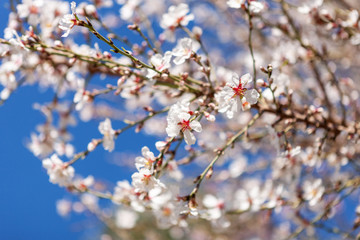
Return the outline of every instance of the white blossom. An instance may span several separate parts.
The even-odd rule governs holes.
[[[249,4],[249,9],[250,13],[254,13],[256,14],[261,12],[264,8],[264,7],[263,3],[255,1],[250,1]]]
[[[165,186],[157,179],[153,176],[153,171],[150,170],[145,168],[141,168],[138,173],[136,172],[131,176],[132,180],[132,184],[137,192],[139,192],[143,191],[148,192],[156,188],[158,189],[161,188],[165,188]]]
[[[59,24],[59,28],[66,32],[61,36],[63,37],[67,37],[69,34],[72,28],[76,25],[77,25],[77,20],[75,16],[76,16],[76,4],[75,2],[71,2],[71,8],[72,14],[68,14],[64,15],[62,19],[60,20]]]
[[[359,22],[360,22],[359,19],[359,12],[355,9],[354,9],[349,12],[347,20],[342,22],[342,26],[345,27],[354,27],[358,26]]]
[[[260,95],[255,89],[247,90],[246,85],[252,81],[250,74],[245,74],[239,79],[238,75],[234,72],[231,82],[227,82],[225,87],[219,92],[215,94],[215,98],[219,105],[219,112],[226,113],[228,118],[233,118],[234,113],[238,112],[241,106],[243,111],[249,109],[251,105],[256,103]]]
[[[133,17],[135,9],[137,8],[142,1],[143,0],[128,0],[122,7],[120,10],[120,13],[121,19],[125,20],[129,20]],[[117,2],[120,3],[120,1]]]
[[[305,181],[303,187],[303,192],[304,190],[303,197],[304,199],[308,201],[309,201],[309,205],[312,206],[316,205],[321,199],[325,191],[325,187],[322,184],[322,180],[320,179],[316,179],[316,180],[311,182],[309,181]]]
[[[119,204],[119,203],[128,202],[132,202],[132,201],[134,198],[134,189],[127,180],[123,180],[125,181],[118,181],[116,186],[114,189],[113,199],[112,197],[113,202]]]
[[[83,178],[78,178],[73,181],[73,185],[78,189],[76,190],[84,191],[86,190],[93,185],[95,181],[94,182],[94,177],[91,175],[87,176],[89,177]]]
[[[308,0],[304,2],[303,5],[298,8],[298,12],[303,13],[301,14],[306,14],[310,13],[311,10],[319,8],[323,3],[323,0]]]
[[[103,145],[104,149],[109,151],[109,152],[113,151],[113,150],[115,146],[114,138],[115,136],[115,130],[112,129],[112,127],[111,122],[109,118],[106,118],[104,121],[99,124],[99,129],[100,133],[104,135],[103,141]]]
[[[91,97],[89,92],[84,89],[79,89],[74,96],[73,102],[74,101],[75,105],[76,103],[75,109],[78,111],[82,109],[83,109],[84,105],[85,105],[93,100]]]
[[[59,186],[69,186],[71,183],[75,171],[73,167],[68,165],[69,164],[65,163],[60,159],[58,157],[55,153],[49,158],[45,159],[42,163],[43,167],[47,169],[47,173],[49,176],[49,180],[50,182],[55,184],[59,184]]]
[[[56,208],[57,212],[60,216],[64,217],[68,216],[72,209],[72,202],[68,200],[64,199],[61,199],[56,202]]]
[[[167,13],[162,16],[162,20],[160,24],[163,29],[172,28],[174,28],[180,25],[181,26],[187,26],[189,22],[193,20],[195,15],[191,14],[187,14],[189,13],[189,8],[187,4],[182,3],[177,6],[170,6]]]
[[[115,224],[118,228],[125,229],[130,229],[134,228],[139,217],[138,217],[137,213],[136,213],[133,211],[125,209],[120,209],[116,212],[115,219]]]
[[[244,4],[245,4],[245,0],[228,0],[227,3],[227,4],[230,8],[234,8],[238,9],[239,8]]]
[[[225,200],[221,198],[218,198],[210,194],[206,194],[203,199],[203,203],[206,208],[207,208],[205,212],[200,212],[201,217],[211,221],[212,225],[216,227],[226,228],[230,226],[231,224],[229,220],[228,221],[224,215],[225,213]]]
[[[144,146],[141,151],[142,151],[142,153],[143,157],[136,157],[135,160],[135,165],[138,170],[142,169],[143,168],[150,169],[148,170],[153,170],[154,167],[153,164],[155,161],[155,157],[153,153],[153,152],[150,151],[148,147]]]
[[[174,60],[174,63],[178,65],[184,63],[186,59],[188,59],[190,58],[192,53],[197,51],[200,47],[200,43],[196,42],[189,38],[183,38],[181,39],[180,39],[176,47],[173,49],[172,54],[172,55],[176,57]]]
[[[239,156],[230,163],[229,167],[229,171],[230,175],[232,178],[236,178],[240,176],[243,173],[247,166],[247,161],[245,157],[241,156]]]
[[[98,205],[98,197],[92,194],[88,193],[85,193],[80,196],[80,200],[83,205],[87,207],[85,208],[92,210],[92,211],[96,211],[97,210],[99,206]]]
[[[169,137],[174,137],[178,136],[181,131],[184,135],[184,139],[187,144],[190,145],[194,144],[197,141],[194,135],[191,131],[193,130],[197,132],[201,132],[202,130],[201,124],[196,120],[191,118],[192,116],[189,107],[190,102],[182,101],[184,102],[179,102],[175,104],[170,108],[169,113],[167,117],[168,127],[167,125],[166,131]]]
[[[171,66],[170,62],[172,55],[173,54],[169,51],[167,51],[163,56],[160,54],[155,54],[155,55],[151,57],[150,61],[157,71],[161,72],[167,69]],[[148,72],[147,76],[148,78],[152,78],[158,74],[156,71],[149,69]]]
[[[27,18],[28,23],[33,26],[36,26],[40,21],[39,14],[41,13],[44,2],[43,0],[23,0],[22,3],[17,5],[16,8],[20,18]]]
[[[225,206],[225,204],[224,199],[219,199],[214,196],[210,194],[206,194],[203,199],[203,203],[204,205],[207,209],[208,218],[211,219],[217,219],[221,217],[222,216],[222,212]]]

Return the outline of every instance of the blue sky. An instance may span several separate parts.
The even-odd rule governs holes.
[[[43,121],[42,116],[36,111],[32,109],[32,102],[44,100],[48,94],[38,94],[33,87],[25,87],[20,89],[0,108],[0,124],[1,128],[0,153],[1,164],[0,171],[0,239],[30,239],[35,236],[38,239],[77,239],[82,233],[75,233],[71,229],[76,220],[74,219],[65,220],[57,215],[55,205],[56,201],[64,196],[65,191],[48,182],[46,172],[42,169],[40,160],[33,156],[25,146],[26,141],[36,125]]]

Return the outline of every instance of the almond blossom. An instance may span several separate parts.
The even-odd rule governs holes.
[[[63,16],[59,23],[59,28],[66,32],[61,36],[63,37],[67,37],[69,34],[71,30],[78,22],[76,14],[76,4],[75,2],[71,2],[71,8],[72,14],[67,14]]]
[[[203,203],[206,208],[207,208],[205,212],[200,212],[202,218],[204,218],[211,221],[212,225],[217,227],[224,228],[228,228],[231,224],[229,220],[226,219],[225,214],[225,200],[221,198],[218,198],[213,195],[209,194],[206,194],[203,199]]]
[[[35,26],[39,23],[39,15],[41,11],[44,4],[44,1],[42,0],[23,0],[22,3],[17,5],[17,8],[16,6],[20,18],[26,18],[30,25]]]
[[[251,14],[252,13],[260,13],[264,8],[264,7],[263,3],[259,2],[255,0],[248,1],[244,0],[228,0],[227,3],[227,5],[231,8],[239,9],[240,8],[245,8],[246,6],[246,1],[248,4],[248,8]]]
[[[115,136],[115,130],[112,129],[112,127],[111,122],[109,118],[106,118],[104,121],[99,124],[99,129],[100,133],[104,135],[103,141],[103,145],[104,149],[109,151],[109,152],[113,151],[113,150],[115,146],[114,138]]]
[[[206,211],[209,219],[218,219],[222,216],[225,205],[224,199],[218,198],[210,194],[206,194],[203,199],[203,203],[204,205],[208,210]]]
[[[162,205],[162,206],[154,210],[153,211],[154,214],[156,218],[158,227],[162,229],[166,229],[179,223],[179,219],[180,213],[182,209],[178,202],[176,202],[168,200],[168,201],[163,204]]]
[[[173,54],[169,51],[165,52],[164,56],[160,55],[162,54],[155,54],[155,55],[151,57],[150,61],[157,71],[161,72],[167,69],[171,66],[170,62],[172,55]],[[148,72],[147,76],[148,78],[152,78],[156,76],[158,74],[156,71],[149,69]]]
[[[256,1],[250,1],[249,4],[249,9],[250,13],[260,13],[264,8],[264,7],[263,3]]]
[[[174,63],[178,65],[184,63],[187,58],[188,60],[191,56],[193,52],[194,53],[200,48],[200,44],[197,42],[196,42],[189,38],[183,38],[181,39],[180,39],[176,47],[173,49],[172,54],[172,55],[176,57],[174,60]]]
[[[318,0],[312,1],[306,0],[308,1],[304,1],[303,5],[299,7],[298,8],[298,12],[302,13],[303,14],[307,14],[311,12],[312,10],[316,10],[323,5],[323,0]]]
[[[258,183],[255,181],[251,182],[251,180],[248,185],[246,190],[244,189],[238,189],[235,193],[235,202],[234,200],[235,209],[237,209],[241,211],[247,211],[249,210],[254,211],[258,211],[262,208],[261,207],[266,201],[269,195],[268,189],[264,188],[262,188],[258,185],[254,185]]]
[[[132,184],[137,192],[141,192],[143,191],[148,192],[155,189],[165,188],[165,186],[157,179],[153,176],[153,171],[150,170],[145,168],[141,168],[138,173],[136,172],[131,176],[132,180]]]
[[[73,185],[75,186],[77,190],[81,191],[85,191],[95,183],[94,177],[91,175],[87,176],[89,177],[83,178],[77,178],[73,181]]]
[[[43,167],[47,169],[47,173],[49,176],[49,180],[50,182],[55,184],[59,184],[59,186],[69,186],[71,183],[74,176],[74,172],[75,172],[74,168],[66,163],[64,163],[61,159],[60,160],[56,154],[54,154],[49,158],[45,159],[42,163]]]
[[[74,96],[74,98],[73,100],[76,105],[75,108],[78,112],[79,111],[88,103],[92,102],[93,98],[91,96],[89,92],[84,89],[79,89]]]
[[[245,4],[245,0],[228,0],[227,3],[227,5],[231,8],[235,8],[237,9],[243,7],[241,6]]]
[[[303,187],[304,192],[303,194],[303,198],[308,201],[309,201],[309,205],[312,206],[316,205],[318,203],[325,192],[325,188],[322,184],[322,180],[320,179],[316,179],[316,180],[311,182],[309,181],[305,181]]]
[[[195,144],[196,140],[194,135],[191,131],[193,130],[197,132],[201,132],[202,128],[200,123],[192,117],[193,113],[190,111],[189,107],[190,103],[186,101],[182,101],[184,102],[179,102],[174,105],[170,108],[169,113],[167,117],[168,127],[167,125],[166,131],[169,137],[174,137],[178,136],[180,132],[183,133],[185,142],[189,145]]]
[[[133,16],[136,9],[142,1],[143,0],[127,0],[125,4],[123,3],[126,1],[120,0],[116,1],[120,4],[124,4],[120,10],[120,15],[123,20],[130,20]]]
[[[144,146],[141,151],[142,151],[142,153],[143,157],[136,157],[135,160],[135,165],[138,170],[145,168],[151,170],[154,168],[153,164],[155,161],[155,157],[153,153],[153,152],[150,151],[148,147]]]
[[[219,92],[215,94],[215,98],[219,105],[219,112],[226,114],[229,119],[233,118],[235,113],[239,111],[240,107],[241,107],[243,111],[249,109],[251,105],[256,103],[260,95],[255,89],[247,90],[246,85],[251,82],[252,82],[252,78],[250,74],[246,74],[239,78],[237,74],[234,72],[231,82],[227,82],[225,87]]]
[[[72,209],[72,202],[68,200],[64,199],[61,199],[56,202],[56,209],[58,214],[63,217],[67,217],[70,213]]]
[[[134,228],[139,217],[135,212],[127,209],[121,209],[117,211],[115,217],[115,225],[121,229],[130,229]]]
[[[186,4],[182,3],[177,6],[170,6],[167,13],[162,16],[162,20],[160,24],[162,28],[166,29],[169,28],[174,28],[178,26],[187,26],[189,22],[193,20],[195,15],[191,14],[187,14],[189,13],[189,6]]]
[[[162,21],[161,19],[160,25],[165,31],[164,33],[167,40],[173,42],[175,41],[174,30],[179,26],[187,26],[189,22],[193,20],[195,15],[191,14],[187,14],[189,13],[189,8],[187,4],[182,3],[177,6],[170,6],[167,13],[162,16]]]
[[[134,189],[127,180],[123,180],[125,181],[118,181],[116,186],[114,189],[113,197],[112,199],[114,203],[119,203],[117,204],[124,202],[131,202],[132,197],[134,192]]]

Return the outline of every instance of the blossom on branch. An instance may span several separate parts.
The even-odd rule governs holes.
[[[246,4],[245,3],[245,0],[228,0],[227,3],[227,4],[230,8],[234,8],[238,9],[242,7],[242,5]]]
[[[123,0],[121,0],[116,1],[120,4],[124,4],[120,10],[120,15],[123,20],[130,20],[133,16],[136,9],[142,1],[143,0],[127,0],[126,4],[125,5]]]
[[[177,103],[170,108],[169,113],[167,117],[168,127],[167,125],[166,131],[169,137],[175,137],[181,132],[183,133],[185,142],[189,145],[195,144],[196,140],[194,135],[191,131],[193,130],[197,132],[201,132],[202,130],[201,124],[193,117],[194,114],[189,108],[190,103],[186,101],[182,101]]]
[[[61,19],[59,23],[59,28],[66,32],[61,36],[63,37],[67,37],[74,26],[78,24],[78,22],[76,14],[76,4],[75,2],[71,2],[71,8],[72,14],[68,14],[64,15]]]
[[[59,186],[69,186],[71,183],[75,171],[73,167],[68,165],[69,164],[65,163],[60,159],[58,157],[55,153],[49,158],[45,159],[42,163],[43,167],[47,169],[47,173],[49,176],[49,180],[50,182],[55,184],[59,184]]]
[[[153,176],[153,171],[145,168],[141,168],[138,173],[136,172],[131,176],[132,180],[132,184],[137,192],[141,192],[143,191],[148,192],[152,190],[157,189],[165,188],[165,187],[158,179]]]
[[[182,26],[187,26],[190,21],[194,20],[194,15],[192,14],[188,14],[189,12],[189,6],[186,4],[182,3],[177,6],[170,6],[167,13],[164,14],[160,23],[160,25],[164,30],[165,28],[165,35],[167,40],[171,41],[175,41],[174,32],[177,27]]]
[[[228,0],[227,3],[227,5],[231,8],[239,9],[240,8],[248,8],[249,12],[252,13],[260,13],[264,8],[264,4],[255,0],[248,1],[244,0]],[[247,6],[245,5],[247,2]]]
[[[191,14],[187,14],[189,13],[189,8],[187,4],[182,3],[177,6],[170,6],[167,13],[162,16],[162,20],[160,24],[162,28],[166,29],[169,28],[174,28],[178,26],[187,26],[189,22],[193,20],[195,15]]]
[[[303,198],[308,201],[309,201],[309,205],[312,206],[316,205],[318,203],[325,192],[325,188],[322,184],[322,180],[320,179],[316,179],[316,180],[312,182],[308,181],[305,181],[303,187],[304,192],[303,194]]]
[[[256,1],[251,1],[249,4],[249,9],[250,13],[254,13],[256,14],[261,12],[264,8],[264,7],[263,3]]]
[[[143,168],[150,169],[148,170],[153,170],[153,164],[155,161],[155,157],[153,153],[153,152],[150,151],[148,147],[144,146],[141,151],[142,151],[142,153],[143,157],[136,157],[135,160],[135,165],[138,170],[142,169]]]
[[[249,110],[252,104],[256,104],[260,94],[254,89],[249,90],[245,87],[248,83],[252,82],[252,78],[250,74],[246,74],[239,78],[237,74],[233,73],[232,81],[227,82],[225,87],[219,92],[215,94],[215,98],[219,105],[219,112],[226,113],[227,117],[231,119],[235,113],[239,111],[240,107],[244,110]]]
[[[184,63],[185,61],[186,60],[190,58],[193,53],[197,53],[195,52],[200,48],[200,44],[197,42],[196,42],[189,38],[184,38],[180,39],[177,45],[173,50],[171,54],[177,58],[174,59],[174,63],[178,65]]]
[[[28,23],[32,26],[36,26],[39,22],[39,15],[42,9],[41,9],[44,5],[45,0],[23,0],[21,4],[18,4],[16,8],[20,18],[27,18]]]
[[[101,122],[99,125],[99,129],[100,133],[104,135],[103,141],[103,145],[104,149],[109,151],[109,152],[113,151],[113,150],[115,146],[114,140],[115,134],[115,130],[112,129],[112,127],[111,122],[109,118],[106,118],[105,121]]]
[[[150,61],[157,71],[161,72],[167,69],[171,66],[170,62],[172,55],[173,54],[169,51],[165,52],[164,56],[160,55],[162,54],[155,54],[155,55],[151,57]],[[152,78],[158,74],[156,71],[149,69],[148,72],[147,76],[148,78]]]

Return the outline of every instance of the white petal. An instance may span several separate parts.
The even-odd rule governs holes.
[[[206,194],[203,199],[203,203],[205,207],[209,208],[213,208],[217,206],[218,202],[218,199],[214,196],[210,194]]]
[[[192,132],[188,130],[186,130],[182,133],[184,133],[184,138],[185,142],[189,145],[193,145],[196,141],[196,139]]]
[[[251,104],[256,104],[260,95],[255,89],[251,89],[253,90],[249,90],[245,92],[245,96],[246,100],[247,101]]]
[[[201,124],[197,121],[195,120],[193,121],[189,124],[192,129],[197,132],[201,132],[202,130]]]
[[[238,86],[239,84],[239,78],[238,74],[234,73],[233,72],[232,78],[232,82],[234,86]],[[231,85],[230,87],[232,87]]]
[[[180,56],[176,57],[173,61],[176,65],[179,65],[184,63],[186,59],[186,57],[184,56]]]
[[[241,82],[243,86],[244,86],[249,83],[252,82],[252,78],[250,74],[248,73],[241,76]]]
[[[166,129],[166,131],[169,137],[175,137],[179,134],[181,127],[178,125],[169,125]]]

